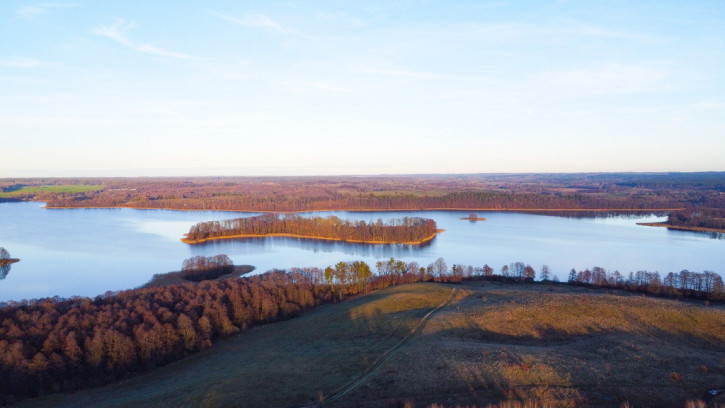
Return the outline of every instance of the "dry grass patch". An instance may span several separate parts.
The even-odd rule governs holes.
[[[668,335],[683,336],[713,344],[722,344],[725,340],[725,311],[666,300],[635,296],[625,296],[582,294],[521,293],[515,300],[508,299],[499,291],[487,291],[486,301],[468,302],[469,312],[452,317],[448,322],[451,330],[462,336],[529,341],[558,341],[574,337],[609,332],[620,332],[642,335]]]

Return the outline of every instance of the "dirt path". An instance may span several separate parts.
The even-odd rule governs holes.
[[[396,345],[385,353],[382,357],[357,379],[348,384],[339,391],[326,399],[324,403],[334,402],[356,387],[368,378],[393,354],[409,343],[413,336],[420,332],[426,321],[435,313],[450,303],[454,296],[458,288],[453,288],[448,298],[442,302],[439,306],[427,313],[419,322],[416,327],[412,330],[410,334],[403,339]]]

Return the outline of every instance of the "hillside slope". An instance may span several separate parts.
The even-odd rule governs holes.
[[[618,406],[625,400],[640,406],[683,406],[687,400],[700,398],[707,389],[725,389],[725,310],[695,304],[552,284],[519,285],[490,282],[470,282],[459,285],[422,283],[399,286],[341,304],[322,306],[299,318],[255,328],[242,335],[230,338],[199,354],[138,377],[102,388],[34,399],[17,405],[31,407],[214,406],[290,406],[311,405],[324,401],[360,378],[364,379],[328,405],[332,406],[389,406],[394,402],[409,401],[420,407],[431,403],[484,405],[508,398],[545,400],[561,406]],[[429,312],[442,304],[446,305],[430,316],[400,348],[394,348],[409,335]],[[367,372],[387,351],[392,351],[374,370]]]

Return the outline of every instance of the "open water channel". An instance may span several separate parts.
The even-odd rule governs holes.
[[[477,266],[490,265],[498,271],[502,265],[518,261],[530,264],[537,270],[546,263],[560,279],[565,280],[571,268],[581,269],[596,266],[625,273],[641,270],[658,271],[662,274],[683,270],[725,272],[725,240],[712,238],[707,234],[668,230],[664,228],[637,226],[636,222],[655,222],[663,219],[652,216],[622,216],[603,218],[572,218],[504,212],[477,212],[488,221],[473,222],[461,220],[468,212],[444,211],[372,212],[322,212],[301,214],[305,216],[326,216],[332,214],[344,219],[383,220],[413,216],[432,218],[444,231],[426,245],[370,245],[276,237],[214,241],[199,245],[183,244],[180,239],[190,226],[201,221],[251,216],[259,213],[116,209],[43,209],[44,203],[25,202],[21,203],[0,203],[0,247],[6,248],[14,258],[21,258],[0,281],[0,301],[48,297],[93,296],[107,292],[137,287],[149,281],[153,275],[180,269],[184,259],[197,255],[227,254],[236,264],[253,264],[259,273],[270,269],[311,266],[324,267],[341,261],[364,260],[373,266],[376,261],[393,257],[425,266],[442,256],[450,267],[453,263]]]

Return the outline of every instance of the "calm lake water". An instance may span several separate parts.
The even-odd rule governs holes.
[[[622,272],[648,270],[663,273],[683,270],[725,272],[725,240],[712,239],[706,234],[668,230],[664,228],[637,226],[635,222],[650,222],[663,220],[654,216],[595,218],[580,219],[513,213],[479,212],[488,221],[474,222],[461,220],[468,212],[441,211],[385,212],[327,212],[304,214],[326,216],[332,214],[345,219],[382,220],[412,216],[431,218],[445,231],[425,246],[352,244],[285,238],[227,240],[192,246],[179,241],[192,224],[202,221],[258,215],[254,213],[116,209],[44,209],[44,203],[0,203],[0,245],[21,261],[13,265],[5,278],[0,280],[0,301],[17,300],[53,296],[69,297],[73,295],[94,296],[105,292],[137,287],[149,281],[153,274],[179,270],[184,259],[197,255],[227,254],[237,264],[256,265],[256,273],[275,268],[313,266],[324,267],[340,261],[363,260],[373,265],[377,260],[393,257],[425,266],[442,256],[450,266],[455,263],[482,266],[486,263],[498,270],[505,264],[520,261],[530,264],[537,270],[545,263],[564,281],[569,270],[598,266]]]

